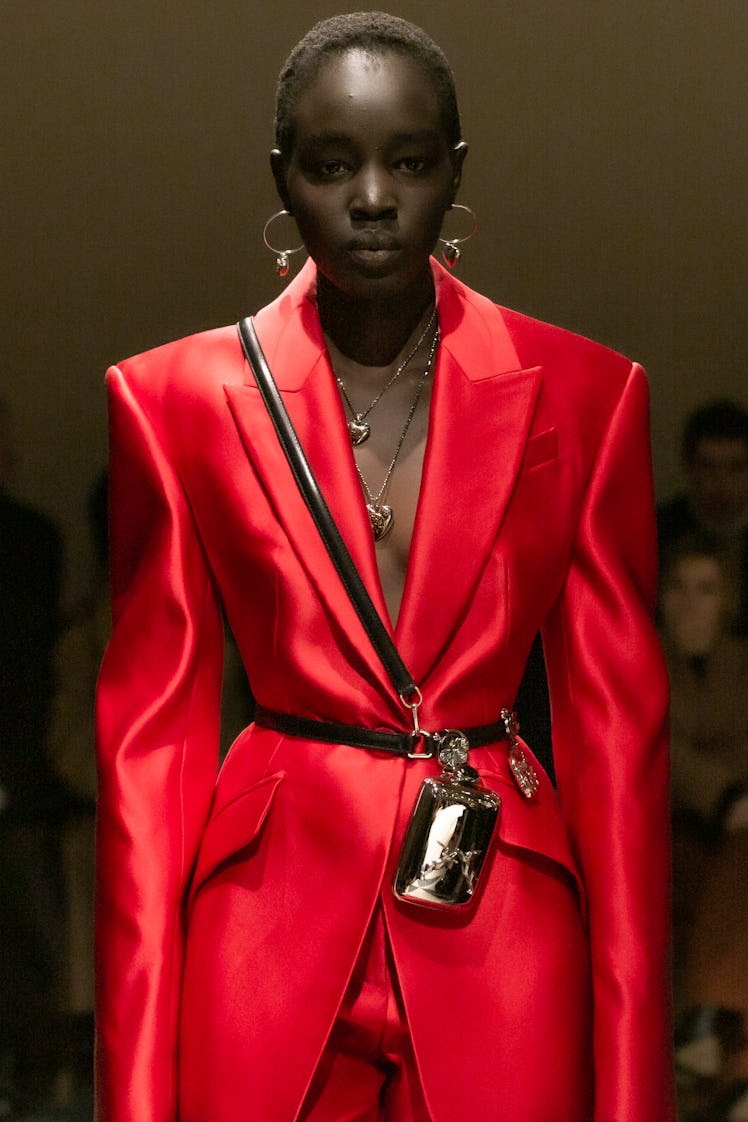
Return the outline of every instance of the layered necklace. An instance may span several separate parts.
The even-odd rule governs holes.
[[[355,411],[345,386],[341,378],[336,373],[336,380],[351,416],[348,422],[348,428],[353,446],[361,445],[369,438],[371,430],[370,424],[365,420],[386,392],[401,376],[424,342],[436,319],[436,307],[434,306],[430,317],[423,331],[415,344],[380,391],[363,411]]]
[[[395,467],[433,365],[439,341],[438,323],[434,329],[424,370],[419,380],[407,415],[382,483],[377,493],[373,493],[356,462],[356,468],[366,501],[366,505],[375,541],[381,541],[390,531],[394,523],[394,513],[391,505],[384,501]],[[353,445],[362,444],[370,435],[370,425],[364,420],[385,392],[403,372],[421,346],[435,321],[436,313],[435,308],[424,331],[413,348],[394,374],[363,413],[355,413],[341,379],[336,374],[336,380],[352,414],[348,426]]]

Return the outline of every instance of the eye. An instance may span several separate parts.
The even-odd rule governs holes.
[[[411,174],[417,174],[425,170],[426,166],[426,161],[423,157],[415,156],[403,157],[397,161],[397,167]]]
[[[315,170],[320,179],[330,179],[337,178],[344,174],[348,171],[348,166],[344,161],[336,159],[329,159],[318,163]]]

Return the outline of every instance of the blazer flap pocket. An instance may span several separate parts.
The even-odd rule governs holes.
[[[233,800],[223,807],[207,823],[198,855],[190,889],[189,904],[204,881],[227,859],[250,845],[257,837],[270,810],[277,788],[286,773],[279,772],[262,779],[236,796]]]
[[[539,853],[564,867],[575,881],[584,908],[586,897],[579,870],[570,845],[567,831],[549,781],[542,785],[539,799],[528,800],[521,794],[512,781],[500,774],[485,772],[481,768],[481,774],[492,786],[495,779],[502,795],[502,808],[499,827],[500,839],[508,846]]]
[[[529,438],[526,445],[520,471],[525,471],[557,457],[558,453],[558,437],[556,428],[550,428]]]

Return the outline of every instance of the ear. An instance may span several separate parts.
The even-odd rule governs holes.
[[[468,145],[466,141],[461,141],[451,149],[451,156],[453,171],[453,175],[452,184],[455,196],[461,182],[462,172],[464,161],[468,153]]]
[[[286,177],[285,160],[281,151],[277,148],[272,148],[270,155],[270,164],[277,191],[284,208],[291,214],[291,206],[286,184]]]

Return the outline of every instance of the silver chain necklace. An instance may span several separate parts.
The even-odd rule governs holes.
[[[436,315],[435,305],[430,317],[422,333],[415,344],[406,357],[399,365],[391,377],[370,403],[367,408],[362,411],[356,411],[351,401],[345,386],[340,376],[335,373],[336,381],[351,415],[350,419],[347,424],[351,440],[354,446],[365,442],[370,435],[371,430],[366,418],[384,394],[402,374],[407,366],[421,347],[434,322]]]
[[[438,325],[433,337],[423,374],[420,379],[403,428],[398,440],[382,484],[376,495],[373,494],[357,463],[356,468],[366,500],[366,505],[375,541],[381,541],[390,531],[394,523],[394,513],[391,505],[383,502],[402,447],[414,416],[425,386],[427,378],[431,371],[439,340],[439,330]],[[419,340],[418,347],[423,340]],[[433,321],[433,315],[429,323]]]

